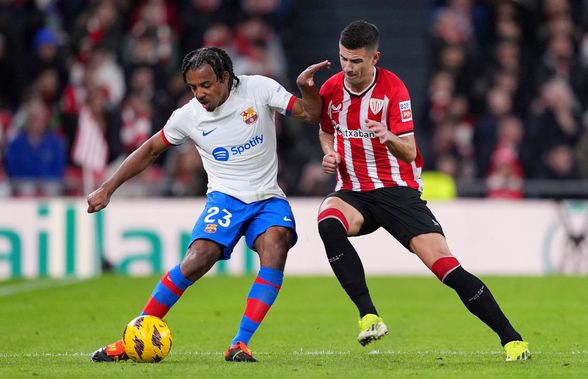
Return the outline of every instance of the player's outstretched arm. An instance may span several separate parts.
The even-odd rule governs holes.
[[[293,116],[309,123],[317,123],[320,121],[322,109],[322,100],[314,81],[314,77],[315,73],[323,69],[330,68],[331,64],[327,59],[325,61],[312,65],[305,69],[298,77],[296,82],[301,94],[302,98],[296,99],[292,111]]]
[[[169,147],[164,141],[159,131],[140,146],[140,147],[127,157],[111,177],[105,181],[102,185],[87,197],[88,206],[87,213],[93,213],[99,211],[107,206],[112,195],[118,187],[128,180],[141,172],[146,168],[164,151]]]

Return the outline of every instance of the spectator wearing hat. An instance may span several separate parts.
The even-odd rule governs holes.
[[[61,93],[68,79],[68,73],[65,65],[65,61],[60,48],[60,42],[55,31],[48,28],[40,28],[35,34],[32,43],[32,54],[31,58],[27,60],[28,67],[27,68],[28,78],[32,81],[36,81],[42,73],[48,70],[53,71],[57,74],[58,84],[58,93]]]

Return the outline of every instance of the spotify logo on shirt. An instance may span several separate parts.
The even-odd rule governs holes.
[[[226,148],[222,147],[217,147],[219,148],[215,148],[212,152],[212,154],[215,160],[220,161],[227,161],[229,158],[229,154]]]
[[[264,139],[263,135],[259,135],[250,139],[250,140],[243,144],[229,147],[230,148],[221,147],[215,148],[212,152],[214,159],[218,161],[228,161],[231,155],[236,157],[245,153],[249,150],[263,143]]]

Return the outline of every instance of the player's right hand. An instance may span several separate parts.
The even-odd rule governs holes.
[[[315,85],[314,80],[314,74],[319,71],[323,69],[327,69],[331,67],[331,62],[327,60],[312,65],[306,68],[298,77],[296,82],[299,87],[312,87]]]
[[[328,153],[324,155],[322,162],[323,171],[328,174],[332,174],[336,173],[337,169],[338,166],[341,160],[340,155],[336,152],[333,151]]]
[[[107,206],[110,200],[111,194],[102,186],[87,196],[88,207],[87,212],[90,213],[98,212],[99,211]]]

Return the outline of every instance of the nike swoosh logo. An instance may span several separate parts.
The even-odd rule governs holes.
[[[293,221],[288,217],[286,216],[282,219],[285,221]]]
[[[204,131],[202,132],[202,136],[204,136],[204,137],[208,135],[217,129],[215,128],[213,129],[208,131]]]

